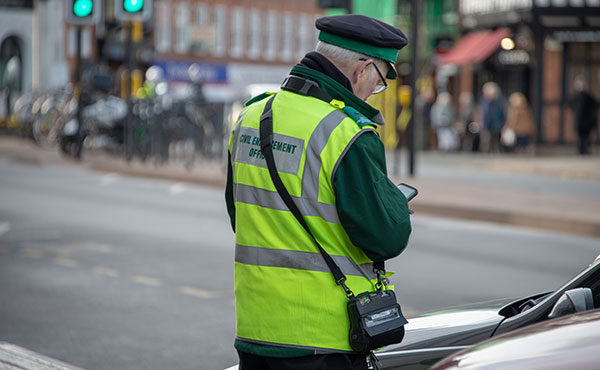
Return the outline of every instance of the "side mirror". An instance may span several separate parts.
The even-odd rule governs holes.
[[[548,317],[551,319],[574,313],[587,311],[588,310],[594,309],[592,290],[589,288],[575,288],[567,291],[558,299]]]

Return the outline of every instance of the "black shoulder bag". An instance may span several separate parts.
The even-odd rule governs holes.
[[[348,298],[347,307],[350,325],[349,341],[352,349],[357,352],[366,354],[370,351],[387,345],[401,342],[404,336],[404,326],[407,322],[396,299],[395,293],[391,290],[383,290],[385,269],[383,262],[374,262],[374,271],[378,276],[377,291],[364,292],[356,296],[345,283],[346,277],[328,253],[323,249],[310,230],[301,213],[283,183],[277,171],[272,149],[273,121],[271,106],[275,95],[267,102],[260,119],[260,142],[262,154],[264,155],[271,178],[278,192],[285,203],[295,217],[312,238],[332,273],[336,283],[343,288]]]

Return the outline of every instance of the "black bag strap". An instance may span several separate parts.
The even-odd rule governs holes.
[[[282,89],[296,93],[313,97],[326,102],[329,103],[334,99],[330,95],[319,86],[317,82],[304,78],[297,76],[291,75],[285,78],[281,86]]]
[[[289,75],[284,80],[281,86],[282,90],[290,91],[296,93],[313,97],[321,100],[330,103],[333,99],[328,93],[319,86],[317,82],[301,77],[293,75]],[[384,262],[373,262],[374,272],[378,274],[385,274],[385,267]]]
[[[353,292],[345,285],[346,277],[335,263],[332,258],[320,245],[310,230],[297,206],[289,193],[285,187],[278,173],[274,159],[272,147],[273,133],[273,121],[271,108],[275,95],[267,101],[260,119],[260,139],[261,151],[265,158],[271,178],[279,194],[284,202],[299,222],[312,238],[332,273],[337,284],[342,286],[349,298],[354,296]]]
[[[346,277],[330,255],[325,251],[312,233],[296,204],[287,190],[280,177],[277,170],[273,154],[272,146],[273,136],[273,124],[272,105],[275,95],[267,101],[260,119],[260,141],[261,151],[265,158],[271,178],[279,194],[286,205],[298,221],[311,237],[318,248],[334,277],[336,284],[342,286],[348,298],[354,297],[353,292],[345,285]],[[374,262],[374,272],[376,272],[378,277],[378,289],[381,289],[382,279],[381,275],[385,268],[383,262]]]

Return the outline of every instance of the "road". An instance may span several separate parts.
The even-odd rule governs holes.
[[[233,267],[233,237],[225,210],[222,190],[164,181],[137,179],[119,175],[94,172],[75,166],[34,166],[0,159],[0,341],[7,341],[89,370],[138,369],[220,369],[233,365],[237,357],[232,347],[234,331]],[[569,236],[481,223],[429,217],[416,214],[413,218],[413,232],[408,250],[387,265],[397,272],[392,279],[404,309],[409,314],[483,300],[521,295],[554,289],[589,264],[599,252],[599,239]]]

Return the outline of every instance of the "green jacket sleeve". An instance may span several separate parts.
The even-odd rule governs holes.
[[[341,223],[353,244],[362,249],[369,258],[375,261],[383,261],[399,255],[406,248],[411,230],[408,202],[400,190],[388,179],[385,161],[385,151],[382,142],[375,133],[367,132],[358,137],[342,159],[334,178],[334,187],[336,195],[336,206]]]
[[[232,154],[228,153],[227,170],[227,179],[225,193],[225,198],[227,209],[229,215],[232,228],[235,233],[235,205],[233,197],[233,171],[231,161],[231,155]]]

